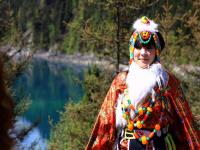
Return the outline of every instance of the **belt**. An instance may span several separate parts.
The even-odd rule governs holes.
[[[144,135],[147,136],[153,131],[148,130],[144,130],[146,129],[142,130],[138,129],[133,131],[130,131],[126,129],[124,129],[124,134],[123,139],[131,140],[132,139],[137,139],[134,134],[134,132],[138,132],[136,133],[139,134],[140,136]],[[161,130],[156,132],[156,135],[159,137],[163,135],[166,135],[168,131],[168,126],[161,128]]]

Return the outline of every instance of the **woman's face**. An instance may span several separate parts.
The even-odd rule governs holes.
[[[146,68],[151,65],[154,60],[156,52],[155,47],[153,46],[149,46],[151,47],[147,47],[135,48],[134,51],[134,60],[137,65],[142,68]]]

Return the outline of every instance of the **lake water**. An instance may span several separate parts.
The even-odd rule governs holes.
[[[83,77],[83,66],[78,66],[54,63],[38,59],[34,59],[27,69],[26,69],[25,73],[20,76],[16,81],[14,85],[14,89],[16,90],[16,96],[22,95],[29,96],[32,101],[31,105],[27,112],[23,115],[26,121],[33,122],[38,119],[41,120],[39,124],[38,128],[41,134],[42,138],[47,139],[49,138],[50,128],[48,117],[50,117],[55,122],[57,122],[59,118],[59,111],[64,111],[64,105],[70,100],[76,102],[80,101],[83,96],[83,89],[82,85]]]

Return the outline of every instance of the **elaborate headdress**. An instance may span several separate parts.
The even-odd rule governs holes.
[[[155,44],[156,52],[156,60],[159,61],[159,57],[160,53],[164,47],[164,41],[161,34],[158,31],[157,27],[158,25],[156,23],[145,16],[143,16],[143,17],[135,21],[135,23],[133,25],[134,31],[132,35],[131,35],[129,48],[130,54],[130,65],[134,57],[134,48],[136,40],[139,39],[139,40],[142,45],[146,45],[151,41],[153,40]]]

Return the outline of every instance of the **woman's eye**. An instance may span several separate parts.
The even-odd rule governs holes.
[[[146,49],[151,50],[155,47],[152,46],[147,46]]]
[[[134,47],[137,49],[141,49],[143,47],[141,45],[137,44],[136,43]]]
[[[135,46],[136,49],[140,49],[140,47],[139,46]]]

